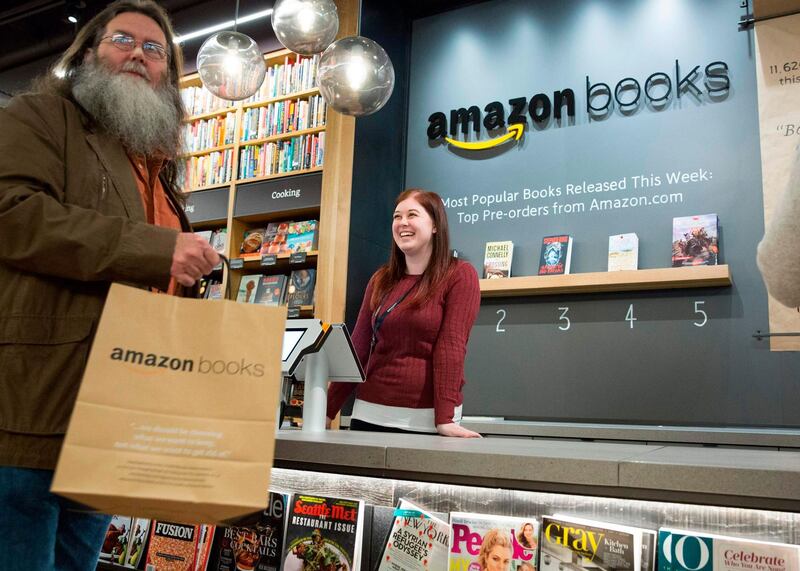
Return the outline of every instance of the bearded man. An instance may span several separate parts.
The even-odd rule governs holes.
[[[0,570],[94,569],[110,518],[82,512],[68,501],[50,494],[49,486],[93,338],[110,283],[116,281],[179,295],[191,295],[197,280],[220,261],[210,245],[192,233],[180,204],[182,196],[176,182],[183,108],[178,90],[182,59],[167,14],[152,0],[120,0],[108,6],[82,29],[54,68],[32,93],[15,97],[0,114]],[[130,308],[132,320],[137,308]]]

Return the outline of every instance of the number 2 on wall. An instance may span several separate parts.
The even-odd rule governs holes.
[[[497,309],[496,313],[501,316],[496,326],[496,332],[501,333],[506,332],[505,328],[501,328],[501,324],[504,320],[506,317],[506,310],[502,309]]]
[[[559,307],[558,310],[562,312],[559,318],[560,321],[564,321],[566,323],[559,325],[558,330],[566,331],[570,329],[571,324],[570,319],[565,315],[569,312],[569,307]]]

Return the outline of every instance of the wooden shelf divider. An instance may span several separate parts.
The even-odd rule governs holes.
[[[305,135],[319,133],[325,131],[325,125],[320,126],[307,129],[286,132],[264,138],[247,140],[240,140],[238,145],[242,146],[259,145],[271,142],[288,139]]]
[[[673,268],[663,268],[607,272],[596,272],[549,276],[528,276],[479,280],[482,298],[548,295],[562,293],[597,293],[610,292],[732,286],[732,279],[728,265],[716,265]]]

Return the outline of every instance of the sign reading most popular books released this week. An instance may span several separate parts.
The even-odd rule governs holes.
[[[282,212],[305,209],[319,208],[321,200],[321,173],[310,174],[244,184],[237,187],[234,213],[235,217],[257,214],[269,214],[275,212]]]

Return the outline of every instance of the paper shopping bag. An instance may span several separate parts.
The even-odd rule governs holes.
[[[224,523],[264,510],[273,459],[275,428],[281,378],[280,355],[286,316],[285,307],[268,307],[251,304],[178,298],[115,284],[110,288],[53,480],[52,491],[103,512],[190,523]]]

